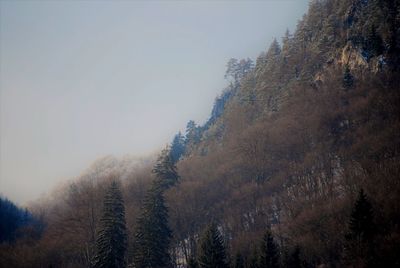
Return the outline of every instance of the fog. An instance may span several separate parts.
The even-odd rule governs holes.
[[[120,157],[125,155],[144,156],[153,154],[170,142],[174,134],[185,128],[186,122],[192,119],[201,124],[208,118],[215,98],[227,84],[224,80],[225,65],[229,58],[256,58],[259,53],[267,48],[275,36],[279,39],[289,27],[292,31],[308,6],[307,0],[278,1],[148,1],[1,1],[0,34],[0,194],[20,204],[24,204],[45,194],[61,182],[77,176],[97,159],[109,155]]]

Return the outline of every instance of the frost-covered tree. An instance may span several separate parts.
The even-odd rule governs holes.
[[[201,268],[222,268],[229,267],[227,259],[223,240],[215,224],[210,224],[202,235],[199,247],[198,263]]]
[[[186,134],[185,145],[186,149],[187,149],[199,143],[201,139],[201,128],[198,126],[196,124],[193,120],[191,120],[187,123],[186,130]]]
[[[246,59],[241,59],[240,61],[234,58],[232,58],[228,61],[227,65],[227,69],[225,74],[225,78],[228,79],[232,79],[233,85],[236,86],[244,76],[250,72],[254,67],[254,64],[252,60],[248,58]]]
[[[267,57],[267,61],[272,60],[273,60],[278,56],[279,56],[281,52],[281,48],[280,45],[276,39],[274,39],[270,46],[270,47],[267,52],[266,57]]]
[[[159,185],[163,190],[168,188],[176,184],[179,179],[179,175],[178,175],[175,163],[172,157],[170,148],[167,147],[161,152],[153,169],[153,173],[155,174],[155,183]]]
[[[125,218],[125,211],[123,198],[120,189],[119,183],[113,180],[104,198],[103,213],[100,222],[100,227],[96,242],[96,253],[94,261],[94,267],[99,268],[122,268],[126,266],[125,258],[125,254],[127,246],[127,236]]]
[[[180,131],[179,133],[175,135],[173,140],[171,144],[170,152],[170,156],[173,162],[173,163],[177,163],[182,156],[184,155],[185,151],[185,140],[183,135],[182,135]]]

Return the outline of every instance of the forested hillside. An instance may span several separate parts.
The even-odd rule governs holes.
[[[227,86],[216,100],[209,120],[203,126],[190,121],[184,134],[178,133],[169,146],[161,152],[156,161],[149,160],[137,165],[115,163],[119,168],[101,168],[101,162],[80,178],[57,190],[54,195],[31,206],[30,211],[46,224],[41,236],[21,239],[0,245],[0,262],[2,267],[319,267],[400,267],[400,261],[400,95],[400,0],[312,0],[307,15],[300,20],[294,33],[286,32],[281,40],[275,40],[255,61],[230,59],[226,72]]]

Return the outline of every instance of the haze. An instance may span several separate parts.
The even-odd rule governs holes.
[[[287,28],[294,30],[296,24],[308,7],[308,0],[279,1],[176,1],[148,2],[126,1],[1,1],[0,27],[0,123],[0,194],[20,204],[24,204],[39,197],[50,190],[62,181],[77,176],[97,158],[107,155],[144,155],[156,152],[172,139],[174,134],[185,128],[186,122],[192,119],[201,124],[208,118],[215,98],[227,84],[224,80],[225,65],[229,58],[255,58],[260,52],[266,49],[274,37],[280,38]]]

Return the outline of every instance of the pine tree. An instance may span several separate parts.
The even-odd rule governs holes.
[[[153,169],[153,173],[155,174],[155,183],[159,185],[162,189],[160,190],[164,190],[176,184],[179,179],[179,175],[178,175],[175,163],[172,158],[170,151],[171,150],[167,147],[166,149],[162,150],[161,154],[160,154],[156,163]]]
[[[201,268],[225,268],[229,267],[225,251],[223,240],[215,224],[211,224],[204,232],[200,241],[198,263]]]
[[[274,240],[271,232],[267,231],[264,236],[261,244],[260,251],[260,255],[259,264],[260,268],[275,268],[280,266],[279,263],[279,250],[278,246]]]
[[[196,123],[192,120],[191,120],[187,123],[186,130],[185,149],[190,148],[190,147],[199,143],[201,138],[200,135],[201,137],[200,127],[196,125]]]
[[[113,181],[105,196],[102,217],[100,220],[100,228],[96,242],[96,253],[94,261],[94,267],[99,268],[122,268],[126,266],[125,259],[125,254],[127,246],[127,237],[125,219],[125,209],[121,191],[117,182]]]
[[[135,237],[134,254],[134,263],[136,268],[154,268],[171,267],[171,258],[169,252],[169,247],[171,239],[171,231],[168,224],[168,210],[165,204],[163,193],[164,190],[162,186],[154,182],[146,197],[142,208],[142,212],[138,219]]]
[[[367,35],[364,46],[371,56],[377,56],[382,54],[384,49],[383,41],[381,37],[376,30],[376,29],[375,25],[371,25],[367,34]]]
[[[259,268],[259,265],[258,261],[259,257],[258,254],[257,247],[254,247],[251,252],[251,255],[248,262],[248,267],[251,268]]]
[[[300,255],[300,247],[298,246],[296,246],[289,256],[287,263],[287,268],[300,268],[302,267]]]
[[[346,89],[351,89],[353,86],[354,82],[354,78],[350,71],[350,69],[348,65],[346,65],[344,70],[343,79],[343,87]]]
[[[188,262],[188,268],[197,268],[199,267],[197,262],[195,258],[193,257],[191,257]]]
[[[244,265],[244,260],[243,256],[239,253],[236,254],[236,255],[234,268],[242,268],[246,267]]]
[[[355,203],[350,217],[349,230],[348,234],[346,235],[347,245],[347,257],[352,260],[357,261],[365,262],[366,263],[371,261],[373,257],[373,240],[376,232],[376,228],[374,223],[372,206],[367,197],[362,189],[361,189],[359,193],[358,198]]]
[[[266,56],[268,61],[270,60],[274,60],[277,56],[279,56],[281,52],[281,48],[280,45],[276,39],[274,37],[274,39],[271,44],[267,52]]]
[[[237,87],[239,84],[242,78],[246,76],[247,74],[253,70],[254,66],[254,64],[252,60],[248,58],[246,59],[241,59],[240,61],[234,58],[231,58],[228,62],[226,66],[227,66],[227,71],[226,69],[225,78],[227,79],[231,79],[231,80],[233,87]]]
[[[183,136],[180,131],[178,134],[176,134],[172,142],[170,152],[170,156],[172,160],[173,163],[176,164],[178,162],[185,152],[185,141]]]

